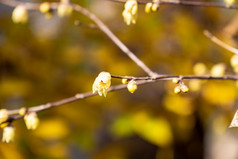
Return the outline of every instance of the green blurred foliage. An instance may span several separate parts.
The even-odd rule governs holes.
[[[34,131],[27,131],[22,120],[16,121],[16,138],[14,142],[9,144],[0,143],[0,158],[7,159],[24,159],[28,158],[45,159],[83,158],[108,159],[137,159],[164,158],[168,159],[193,158],[201,158],[205,155],[204,148],[207,133],[224,134],[229,125],[237,103],[237,87],[233,81],[207,81],[196,87],[196,91],[178,95],[173,94],[173,90],[176,85],[169,81],[160,81],[156,83],[142,86],[132,95],[126,90],[109,93],[106,98],[97,96],[82,100],[38,113],[40,120],[40,127]],[[90,20],[76,12],[69,18],[58,18],[54,11],[52,19],[46,20],[43,15],[36,11],[31,11],[29,21],[26,25],[13,24],[11,17],[12,8],[0,4],[0,108],[15,109],[24,106],[29,107],[65,98],[78,93],[91,91],[93,82],[99,72],[106,71],[116,75],[122,75],[145,76],[144,72],[135,64],[100,31],[74,26],[74,19],[86,24],[91,24]],[[223,9],[175,6],[163,5],[158,13],[144,14],[143,5],[139,6],[139,15],[136,24],[128,27],[124,23],[121,14],[124,4],[107,1],[84,0],[82,1],[73,1],[87,8],[99,16],[120,39],[142,60],[153,70],[162,74],[178,74],[186,75],[193,74],[193,66],[198,62],[204,63],[209,69],[217,63],[224,62],[227,66],[227,72],[232,74],[232,69],[229,63],[231,53],[215,45],[202,34],[203,30],[208,29],[225,41],[235,44],[237,34],[229,35],[226,29],[235,16],[235,11]],[[119,84],[121,80],[113,79],[112,84]]]

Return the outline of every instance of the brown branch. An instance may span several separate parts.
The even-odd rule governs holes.
[[[194,79],[205,80],[238,80],[238,76],[236,75],[227,75],[219,77],[212,76],[208,75],[198,76],[191,76],[193,75],[189,76],[175,75],[161,75],[154,77],[141,77],[127,76],[123,76],[111,75],[112,78],[124,79],[135,80],[170,80],[174,78],[179,78],[183,80],[190,80]]]
[[[223,4],[215,2],[208,2],[196,1],[192,1],[182,0],[184,1],[176,0],[160,0],[160,4],[163,5],[163,4],[176,5],[194,6],[197,7],[214,7],[218,8],[233,9],[238,9],[238,5],[233,5]],[[112,1],[117,2],[124,3],[127,1],[125,0],[109,0],[107,1]],[[141,4],[145,4],[149,2],[153,2],[151,1],[144,1],[138,0],[138,3]]]
[[[112,78],[122,79],[137,80],[137,85],[141,85],[158,81],[163,80],[171,80],[174,78],[178,78],[184,80],[190,80],[194,79],[205,80],[233,80],[237,81],[238,80],[238,76],[236,75],[228,75],[220,77],[208,76],[210,75],[204,76],[191,76],[171,75],[162,75],[155,77],[141,77],[127,76],[123,76],[111,75]],[[52,108],[58,106],[70,103],[78,100],[83,99],[97,95],[97,93],[88,92],[86,93],[79,93],[74,96],[57,101],[56,102],[48,103],[41,105],[35,106],[28,109],[29,112],[37,112]],[[107,91],[110,92],[119,90],[124,89],[128,86],[127,85],[123,85],[122,84],[114,86],[113,86]],[[24,116],[18,115],[17,115],[10,118],[5,122],[11,122],[18,119],[22,118]],[[19,110],[20,109],[15,109],[17,110],[10,110],[8,111],[10,115],[18,114]]]
[[[133,52],[128,49],[126,45],[119,40],[112,32],[97,16],[86,9],[77,4],[71,4],[72,8],[73,6],[74,11],[78,12],[86,16],[90,19],[96,24],[97,24],[98,28],[108,36],[121,50],[143,70],[150,76],[156,76],[157,74],[152,71],[149,67],[144,64],[144,62],[139,59]],[[25,6],[28,10],[39,10],[40,3],[16,2],[18,1],[8,0],[0,0],[0,3],[13,7],[14,7],[20,4]],[[57,9],[59,3],[50,3],[51,9]]]
[[[235,54],[238,54],[238,49],[235,48],[230,46],[230,45],[227,44],[222,41],[213,35],[208,30],[204,30],[204,35],[206,36],[213,42],[219,46]]]

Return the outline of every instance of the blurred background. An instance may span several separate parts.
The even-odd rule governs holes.
[[[0,142],[0,159],[7,159],[129,159],[201,159],[234,159],[238,158],[238,132],[236,128],[227,129],[237,108],[237,87],[235,81],[184,81],[190,88],[190,93],[177,95],[172,92],[177,85],[169,81],[161,81],[151,84],[139,86],[137,91],[133,94],[125,90],[109,93],[106,98],[97,96],[58,107],[38,113],[41,123],[35,131],[27,131],[23,120],[19,120],[13,123],[16,128],[15,142],[8,144]],[[52,19],[47,19],[38,11],[29,11],[29,20],[27,24],[14,24],[11,19],[13,8],[0,4],[0,108],[13,109],[33,106],[55,101],[81,93],[91,91],[94,80],[101,71],[106,71],[116,75],[146,76],[144,72],[131,60],[103,33],[99,30],[80,27],[74,25],[74,21],[78,20],[84,24],[93,24],[89,19],[75,12],[68,18],[59,18],[54,10]],[[157,13],[145,14],[144,5],[140,5],[136,25],[127,26],[123,21],[122,13],[123,9],[123,3],[118,3],[107,0],[74,0],[73,3],[77,3],[87,8],[94,13],[143,61],[153,70],[161,74],[190,75],[196,73],[194,67],[198,62],[207,68],[207,74],[216,63],[225,63],[227,74],[235,74],[229,62],[233,54],[216,45],[203,35],[203,30],[207,29],[219,38],[232,46],[237,47],[238,15],[235,10],[213,8],[189,7],[174,5],[162,5]],[[113,78],[112,85],[118,84],[122,81]]]

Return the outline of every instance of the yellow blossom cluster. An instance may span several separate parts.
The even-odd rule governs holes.
[[[146,13],[150,13],[152,10],[152,12],[156,12],[158,10],[159,6],[159,0],[153,0],[153,2],[150,2],[146,3],[145,7],[145,11]]]
[[[8,143],[13,141],[15,136],[15,128],[11,124],[11,120],[8,121],[9,117],[9,113],[7,109],[0,109],[0,124],[2,129],[3,127],[3,131],[2,142],[4,142]],[[27,129],[32,130],[33,130],[37,128],[39,124],[39,118],[38,118],[36,113],[34,112],[28,112],[26,108],[20,108],[18,114],[25,117],[24,118],[24,119]]]
[[[179,85],[174,88],[174,93],[177,94],[182,93],[180,92],[187,93],[189,90],[189,88],[183,83],[181,79],[176,78],[172,79],[172,82],[176,84],[177,84]]]
[[[132,24],[135,24],[136,22],[138,7],[138,5],[137,0],[127,0],[124,6],[124,11],[123,9],[122,15],[126,24],[128,25]]]
[[[106,72],[101,72],[95,80],[92,87],[93,93],[98,92],[98,93],[101,97],[103,94],[105,98],[106,97],[108,90],[111,84],[111,77],[110,73]]]

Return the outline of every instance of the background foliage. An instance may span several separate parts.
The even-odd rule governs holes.
[[[98,96],[68,104],[57,108],[38,113],[41,122],[39,128],[34,131],[27,131],[22,120],[15,122],[17,133],[14,143],[8,144],[0,143],[0,158],[9,159],[37,158],[61,159],[66,158],[124,159],[179,158],[225,158],[237,158],[238,143],[233,139],[237,139],[237,129],[227,129],[235,111],[237,102],[237,89],[235,83],[231,81],[206,81],[198,91],[192,91],[187,94],[177,95],[173,94],[175,83],[162,81],[156,83],[140,86],[133,95],[126,90],[109,93],[106,99]],[[45,19],[43,15],[36,11],[30,11],[30,19],[27,25],[12,24],[11,17],[12,8],[0,5],[0,102],[1,108],[12,109],[37,105],[71,96],[79,92],[90,92],[94,79],[100,71],[107,71],[112,74],[123,75],[143,76],[144,72],[125,55],[100,31],[73,25],[75,19],[87,25],[91,23],[88,19],[76,13],[69,18],[58,18],[54,11],[52,19]],[[206,28],[231,45],[236,46],[237,25],[235,23],[238,17],[235,10],[173,6],[161,6],[159,13],[145,14],[143,6],[139,6],[139,15],[136,25],[128,26],[124,23],[121,14],[124,4],[106,1],[81,0],[83,1],[72,1],[88,8],[102,19],[123,42],[141,59],[153,70],[162,74],[176,74],[188,75],[193,74],[193,66],[198,62],[204,63],[209,69],[216,63],[224,62],[227,66],[227,72],[232,74],[232,69],[229,63],[231,53],[215,45],[203,35],[202,31]],[[112,79],[113,84],[120,83],[120,80]],[[191,86],[195,84],[185,83]]]

